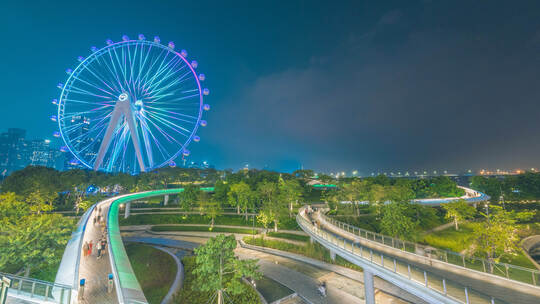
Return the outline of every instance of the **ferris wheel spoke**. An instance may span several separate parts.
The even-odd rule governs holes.
[[[158,88],[159,85],[163,83],[167,79],[163,79],[152,88],[150,88],[150,95],[155,94],[159,94],[166,91],[168,89],[173,86],[177,84],[182,83],[185,78],[186,77],[192,73],[188,70],[185,74],[164,86],[160,88]]]
[[[166,61],[169,54],[168,52],[164,52],[164,50],[158,55],[157,55],[152,58],[153,62],[152,66],[151,67],[147,72],[146,76],[145,74],[144,82],[142,86],[144,88],[146,88],[147,83],[153,79],[153,77],[161,71],[165,61]],[[160,62],[155,71],[153,69],[155,65],[158,61]],[[163,60],[160,60],[160,58],[164,53]],[[154,75],[150,79],[148,78],[151,74]]]
[[[151,44],[148,48],[148,50],[145,55],[143,61],[143,56],[140,56],[139,63],[138,75],[136,79],[137,86],[140,88],[141,78],[141,73],[146,65],[146,64],[148,61],[149,55],[152,49],[152,45]],[[141,45],[141,48],[144,48],[144,45]],[[142,50],[141,53],[142,55]]]
[[[89,111],[84,111],[71,113],[68,115],[64,115],[60,118],[58,119],[62,120],[71,119],[72,117],[83,116],[84,116],[84,114],[96,113],[97,110],[87,110]]]
[[[67,98],[66,97],[65,101],[69,101],[70,102],[83,104],[98,105],[103,104],[103,102],[87,101],[75,99]]]
[[[164,116],[171,119],[182,122],[192,124],[194,125],[196,123],[196,119],[194,119],[194,121],[187,120],[182,118],[173,116],[174,115],[162,114],[157,112],[153,112],[153,114],[163,117]]]
[[[152,107],[153,111],[148,111],[155,114],[157,114],[161,112],[165,112],[163,114],[168,115],[172,114],[174,116],[171,116],[176,118],[176,116],[184,118],[192,119],[192,121],[187,121],[185,122],[195,123],[198,119],[199,118],[191,115],[176,112],[160,108],[153,108]]]
[[[186,65],[181,58],[175,57],[174,59],[176,62],[171,66],[170,67],[168,63],[166,67],[167,68],[169,69],[164,69],[159,73],[155,74],[150,85],[148,87],[149,90],[152,91],[156,89],[160,84],[165,82],[169,80],[169,78],[175,75],[182,70],[186,68]],[[158,78],[156,77],[161,77],[161,74],[165,73],[166,71],[166,74],[162,76],[162,77],[159,82],[158,82],[154,84],[154,80]],[[175,69],[178,64],[182,64],[181,65],[178,69]],[[190,71],[186,72],[190,74]],[[179,78],[183,78],[185,76],[183,76]]]
[[[97,79],[113,92],[114,92],[118,91],[117,87],[116,89],[110,86],[112,85],[114,85],[114,83],[111,83],[111,85],[106,81],[104,79],[105,77],[98,72],[93,70],[94,69],[89,67],[92,65],[87,65],[86,68],[86,70],[90,73]],[[101,66],[101,62],[99,62],[99,58],[98,57],[98,62]]]
[[[111,85],[115,88],[117,92],[121,92],[123,91],[120,85],[120,87],[116,86],[119,82],[119,80],[117,76],[116,70],[107,63],[108,59],[104,56],[101,56],[96,59],[99,64],[107,69],[109,78],[111,82]],[[113,64],[112,61],[111,64]]]
[[[156,137],[153,133],[151,129],[148,125],[146,121],[146,117],[143,115],[142,114],[143,120],[141,120],[141,121],[144,127],[144,128],[147,132],[151,136],[154,141],[155,146],[157,147],[159,152],[160,152],[162,157],[165,159],[169,159],[170,158],[170,154],[169,156],[165,156],[164,147],[162,149],[162,146]],[[152,150],[150,144],[150,142],[148,142],[148,147],[146,148],[150,150],[149,155],[152,155]]]
[[[110,96],[105,96],[93,93],[81,88],[71,85],[68,89],[64,89],[70,93],[82,94],[83,95],[88,95],[101,98],[107,99],[111,99]]]
[[[107,94],[111,95],[113,98],[117,96],[109,91],[99,87],[77,76],[73,78],[80,81],[83,83],[96,89]]]
[[[192,132],[188,130],[183,127],[172,122],[166,119],[167,118],[160,117],[160,115],[155,115],[158,113],[150,113],[148,114],[158,122],[162,123],[163,125],[176,132],[186,137],[187,139],[188,135],[182,132],[183,131],[188,133]]]
[[[155,75],[153,79],[156,79],[161,76],[161,74],[165,73],[160,80],[160,81],[154,84],[154,80],[148,87],[149,91],[153,91],[157,89],[160,84],[164,83],[181,71],[187,67],[187,66],[181,58],[177,57],[175,58],[176,62],[172,65],[171,66],[167,65],[168,69],[169,70],[164,70],[160,73]],[[179,63],[181,65],[180,66],[177,70],[176,67]],[[188,74],[192,71],[188,70],[187,72]],[[186,76],[181,76],[180,79],[181,79]]]
[[[141,84],[140,86],[144,91],[145,89],[145,85],[148,80],[149,75],[153,72],[154,67],[157,63],[158,61],[157,59],[161,57],[165,51],[165,49],[162,49],[160,53],[157,55],[152,56],[151,61],[151,63],[149,67],[144,75],[141,79],[142,86]]]
[[[193,103],[195,104],[199,104],[199,99],[200,95],[198,94],[194,94],[190,95],[181,97],[163,100],[160,100],[166,97],[170,96],[171,95],[159,96],[158,95],[157,99],[153,99],[151,103],[152,105],[156,105],[158,104],[162,105],[166,104],[177,105],[177,103],[172,103],[174,102],[183,101],[189,99],[196,98],[197,101]]]
[[[152,120],[148,120],[164,137],[166,139],[170,142],[172,141],[170,140],[174,141],[180,145],[181,145],[181,143],[177,141],[174,137],[170,135],[161,128],[157,123]]]
[[[181,84],[184,82],[189,80],[193,78],[192,77],[188,77],[186,78],[180,78],[176,80],[175,80],[174,84],[179,86]],[[157,92],[153,92],[158,94],[162,94],[167,90],[161,89]],[[171,93],[176,91],[181,88],[174,89]],[[199,90],[197,87],[195,90]],[[189,71],[188,72],[189,74]],[[167,88],[168,90],[168,87]]]
[[[135,85],[134,78],[133,80],[134,72],[134,61],[136,60],[137,56],[138,47],[135,43],[133,57],[132,59],[131,53],[128,48],[128,58],[130,70],[130,77],[129,83],[131,84],[132,92],[136,92],[137,91]]]
[[[116,64],[111,51],[110,48],[108,51],[110,62],[114,71],[114,74],[118,84],[123,92],[125,90],[121,80],[117,69],[116,68]],[[115,51],[115,55],[116,57],[116,53]],[[118,60],[115,61],[118,62]]]
[[[145,83],[144,87],[148,89],[152,88],[155,81],[159,77],[164,73],[173,68],[178,64],[182,62],[183,62],[182,59],[177,56],[173,55],[171,59],[166,63],[165,64],[165,60],[163,60],[155,74],[152,77],[147,83]],[[160,80],[163,81],[165,77],[164,77]],[[169,52],[168,54],[167,52],[167,58],[168,56]]]

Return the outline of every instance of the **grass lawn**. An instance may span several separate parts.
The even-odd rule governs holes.
[[[182,263],[184,266],[184,275],[185,275],[182,289],[174,298],[173,303],[178,304],[182,303],[197,304],[207,304],[213,295],[213,293],[200,291],[196,290],[196,276],[192,273],[196,266],[195,257],[193,256],[189,256],[182,259]],[[252,287],[246,284],[243,292],[236,295],[228,294],[230,297],[233,303],[242,303],[259,304],[261,303],[258,295]]]
[[[459,229],[457,232],[453,226],[444,230],[427,234],[420,239],[420,243],[426,244],[438,248],[450,250],[456,252],[460,252],[470,247],[474,240],[473,230],[475,226],[480,224],[478,223],[466,223],[459,225]],[[501,258],[501,262],[524,267],[528,268],[535,269],[534,265],[530,261],[520,249],[517,256],[508,257],[508,256]]]
[[[453,227],[443,230],[436,232],[429,233],[420,238],[420,242],[438,248],[450,250],[456,252],[460,252],[468,248],[472,243],[474,238],[473,233],[474,226],[479,224],[477,223],[465,223],[460,225],[459,224],[459,229],[457,232]]]
[[[179,214],[132,214],[128,219],[124,219],[122,214],[120,217],[120,225],[124,226],[127,225],[150,225],[173,224],[196,224],[209,225],[211,220],[206,217],[198,214],[185,215]],[[222,215],[216,217],[215,222],[216,225],[221,225],[244,226],[250,227],[253,225],[253,221],[251,217],[246,221],[242,215]],[[278,227],[279,229],[294,230],[299,230],[299,228],[294,217],[282,222]],[[262,225],[255,220],[255,227],[262,227]]]
[[[159,304],[168,292],[177,272],[177,266],[175,260],[168,254],[151,246],[139,244],[127,244],[126,251],[136,276],[146,297],[150,304],[154,303]]]
[[[285,239],[297,241],[305,242],[309,241],[309,236],[304,235],[300,235],[291,233],[277,232],[268,232],[267,235],[268,236],[272,237]]]
[[[157,232],[162,231],[193,231],[216,232],[233,233],[244,234],[257,234],[259,231],[246,228],[237,228],[219,227],[215,227],[211,230],[209,226],[184,226],[162,225],[154,226],[150,229]]]

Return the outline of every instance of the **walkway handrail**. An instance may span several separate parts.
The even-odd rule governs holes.
[[[79,265],[82,249],[82,244],[88,220],[94,209],[97,204],[94,204],[83,214],[78,223],[76,228],[73,232],[70,239],[67,244],[55,278],[55,284],[61,284],[70,286],[76,292],[78,289],[79,284],[78,280],[79,274]]]
[[[467,287],[463,287],[463,297],[465,300],[457,298],[455,295],[449,295],[446,286],[448,281],[442,278],[440,285],[429,284],[428,277],[432,280],[439,277],[425,271],[420,270],[412,264],[406,264],[401,261],[378,252],[354,242],[346,239],[337,237],[331,233],[318,228],[304,218],[305,207],[302,207],[296,217],[297,222],[302,229],[318,242],[332,252],[337,254],[349,261],[369,271],[387,281],[421,298],[430,303],[469,303],[468,296],[470,291]]]
[[[72,287],[68,285],[54,283],[36,279],[9,274],[0,272],[0,277],[6,277],[11,279],[11,285],[7,295],[24,300],[40,300],[40,302],[63,304],[70,304],[72,297]]]
[[[120,227],[118,219],[119,213],[119,206],[123,203],[125,203],[142,198],[172,194],[177,194],[184,191],[184,188],[167,189],[141,192],[137,193],[124,195],[116,198],[111,203],[107,217],[107,225],[108,231],[107,236],[109,257],[114,280],[117,292],[119,304],[148,303],[145,297],[141,287],[134,273],[130,262],[124,247],[120,232]],[[202,191],[213,191],[213,188],[201,188]]]
[[[493,275],[496,275],[506,279],[536,286],[538,286],[540,277],[540,271],[538,270],[505,263],[492,263],[493,272],[490,272],[489,262],[481,258],[467,256],[467,255],[447,250],[429,247],[427,251],[430,251],[424,256],[442,262]],[[425,248],[429,246],[403,240],[364,229],[336,220],[321,213],[322,218],[330,223],[359,237],[388,246],[398,250],[418,255],[417,248]]]

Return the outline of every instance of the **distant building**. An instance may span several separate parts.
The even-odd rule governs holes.
[[[214,165],[209,164],[207,161],[203,161],[202,163],[199,163],[192,161],[188,163],[183,166],[187,168],[204,169],[213,169],[215,168]]]
[[[0,176],[4,177],[17,170],[24,168],[26,164],[25,154],[26,146],[25,140],[26,130],[15,128],[11,128],[6,132],[0,134]]]
[[[20,170],[30,165],[51,167],[59,170],[63,170],[63,161],[64,157],[60,151],[53,147],[50,140],[39,139],[33,140],[25,140],[26,130],[15,128],[11,128],[6,132],[0,134],[0,178],[1,180],[15,171]]]
[[[84,116],[79,115],[71,117],[71,123],[78,125],[79,127],[71,133],[75,139],[72,143],[75,149],[81,152],[81,156],[85,159],[92,159],[96,157],[98,149],[101,144],[101,139],[97,139],[91,138],[83,135],[89,132],[90,126],[90,120]],[[82,169],[87,168],[82,164],[68,151],[65,153],[64,168],[65,170],[74,169]]]
[[[51,140],[31,140],[27,141],[26,152],[26,156],[29,161],[29,165],[50,167],[59,170],[63,170],[63,156],[61,152],[51,146]]]

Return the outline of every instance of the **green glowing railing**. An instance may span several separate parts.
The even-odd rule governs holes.
[[[169,189],[150,191],[127,195],[121,197],[113,201],[110,206],[108,216],[108,232],[109,254],[117,292],[119,303],[147,303],[141,287],[135,275],[124,247],[120,232],[119,218],[119,205],[131,201],[144,198],[172,194],[177,194],[183,192],[184,188],[177,188],[175,189]],[[204,187],[199,190],[210,192],[214,191],[214,187]]]

